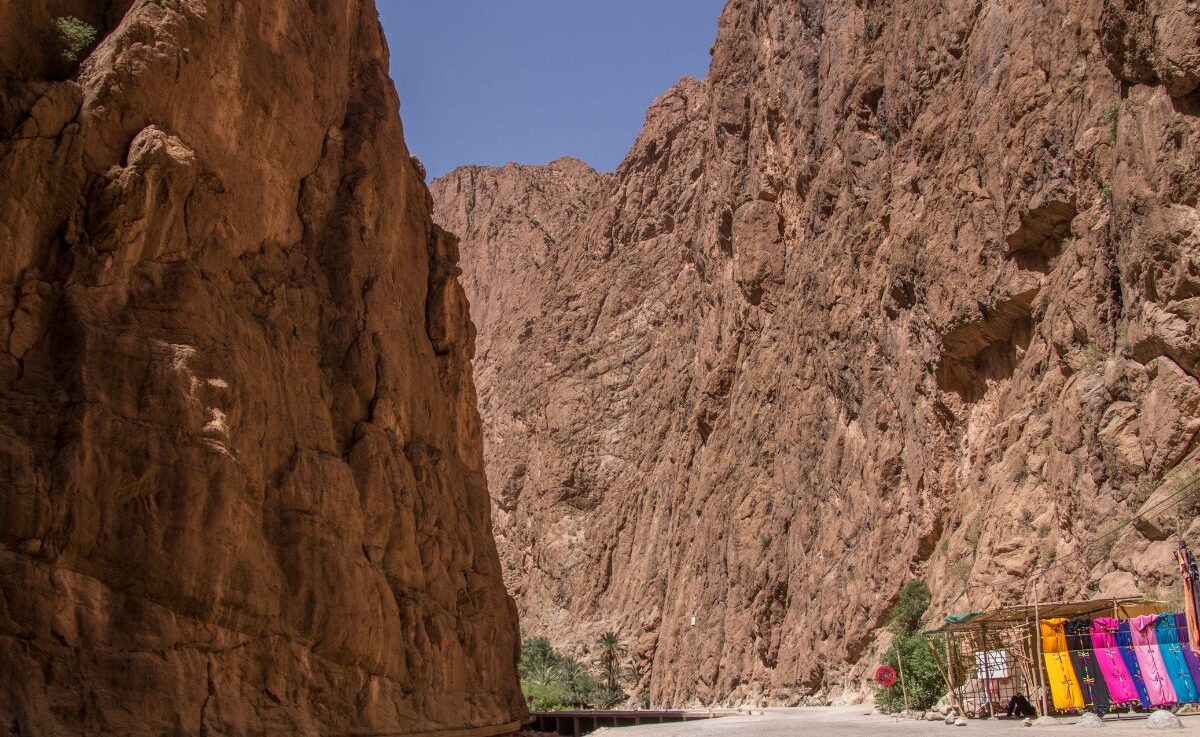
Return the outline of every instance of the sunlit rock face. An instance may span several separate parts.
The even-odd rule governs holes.
[[[436,220],[462,237],[464,284],[481,331],[475,367],[499,548],[526,629],[579,651],[608,628],[631,644],[641,683],[655,703],[796,703],[810,695],[853,694],[863,686],[884,612],[906,578],[927,577],[935,596],[932,615],[1024,599],[1030,570],[1055,563],[1039,587],[1043,598],[1155,590],[1167,596],[1175,579],[1168,534],[1192,528],[1193,508],[1103,536],[1163,493],[1151,494],[1162,477],[1185,478],[1200,426],[1200,253],[1197,10],[1186,1],[953,3],[731,0],[722,15],[707,79],[682,81],[652,104],[642,133],[614,175],[600,175],[571,160],[540,167],[462,168],[434,182]]]
[[[475,337],[457,275],[457,241],[431,223],[429,194],[405,146],[381,31],[372,2],[180,0],[96,3],[19,0],[0,5],[0,190],[0,695],[0,724],[20,735],[304,735],[395,734],[514,724],[525,713],[514,670],[519,630],[492,539],[471,361]],[[60,58],[52,30],[55,15],[75,14],[99,30],[99,44],[75,64]]]

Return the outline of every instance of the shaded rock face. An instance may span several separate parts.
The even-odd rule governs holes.
[[[475,340],[458,277],[456,240],[431,223],[429,194],[406,150],[375,7],[367,0],[337,3],[200,1],[67,3],[20,0],[3,6],[0,202],[0,683],[0,721],[15,734],[396,734],[512,724],[525,713],[514,670],[519,632],[492,539],[470,358]],[[102,40],[77,67],[63,71],[47,38],[54,15],[77,13],[99,29]]]
[[[652,104],[642,133],[615,174],[601,177],[576,165],[461,169],[433,183],[438,221],[462,237],[467,297],[486,314],[475,366],[500,551],[526,630],[579,649],[610,627],[629,641],[640,682],[655,703],[785,703],[865,685],[878,627],[905,579],[924,575],[934,591],[933,614],[1025,599],[1031,569],[1043,569],[1041,596],[1058,598],[1133,586],[1170,596],[1172,533],[1193,529],[1194,505],[1154,507],[1189,477],[1200,421],[1200,212],[1194,4],[1095,1],[963,3],[731,0],[721,18],[708,78],[683,81]],[[1120,528],[1140,508],[1155,521]]]

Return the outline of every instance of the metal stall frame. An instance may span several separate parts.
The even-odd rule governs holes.
[[[1085,619],[1111,615],[1123,619],[1145,614],[1166,612],[1166,603],[1141,597],[1101,598],[1083,601],[1038,602],[1035,597],[1033,603],[992,609],[924,633],[929,639],[932,648],[935,634],[944,638],[945,663],[939,665],[953,704],[964,716],[971,718],[991,717],[1005,710],[1013,693],[1024,693],[1041,714],[1058,713],[1049,702],[1045,665],[1039,622],[1051,618]]]

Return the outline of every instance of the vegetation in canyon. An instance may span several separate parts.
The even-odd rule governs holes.
[[[629,650],[616,633],[610,631],[602,634],[597,643],[599,677],[582,661],[555,650],[546,637],[530,637],[523,640],[518,670],[522,688],[531,709],[540,711],[570,709],[611,708],[618,705],[626,699],[624,688],[630,681],[631,672],[623,665]]]
[[[75,62],[95,43],[98,33],[97,29],[85,21],[73,16],[59,16],[55,21],[56,38],[60,49],[61,56],[65,62]]]
[[[922,579],[912,579],[903,585],[895,603],[889,613],[886,626],[893,636],[893,643],[883,654],[880,662],[898,670],[903,669],[904,683],[898,681],[891,687],[875,687],[874,702],[885,713],[900,711],[905,707],[903,690],[907,689],[908,705],[913,710],[924,710],[934,705],[947,691],[933,648],[943,647],[942,637],[921,635],[921,622],[930,604],[930,593],[927,583]]]

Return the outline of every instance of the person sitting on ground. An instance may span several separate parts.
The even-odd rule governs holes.
[[[1017,693],[1012,696],[1008,705],[1007,711],[1008,717],[1033,717],[1037,716],[1036,711],[1025,695],[1021,693]]]

